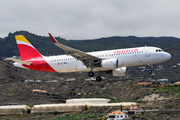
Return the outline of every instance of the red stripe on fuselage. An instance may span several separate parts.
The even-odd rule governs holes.
[[[58,72],[56,71],[47,63],[42,55],[34,48],[30,46],[22,44],[18,44],[19,52],[20,50],[21,59],[29,62],[34,62],[30,65],[29,65],[22,64],[23,66],[29,69],[41,71],[52,72]]]
[[[43,57],[41,58],[34,59],[32,60],[27,60],[30,62],[34,62],[30,65],[24,65],[23,63],[23,66],[29,69],[41,71],[52,72],[58,72],[56,71],[47,63]]]

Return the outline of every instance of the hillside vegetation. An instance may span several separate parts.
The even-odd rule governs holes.
[[[167,78],[170,80],[175,81],[173,82],[180,80],[180,66],[177,65],[177,63],[180,63],[180,53],[179,49],[180,43],[180,39],[172,37],[147,37],[141,38],[133,36],[129,36],[127,37],[113,37],[103,38],[91,40],[66,40],[60,37],[55,38],[59,41],[59,42],[72,47],[86,52],[87,51],[96,51],[100,50],[117,49],[131,47],[135,47],[147,45],[150,46],[156,46],[161,48],[168,52],[172,55],[172,57],[169,61],[162,63],[154,65],[151,68],[155,74],[154,76],[147,74],[147,71],[140,71],[143,69],[138,69],[138,67],[133,67],[129,68],[129,75],[133,78],[140,77],[147,78],[151,78],[156,80],[162,78]],[[18,47],[17,47],[15,39],[15,35],[23,35],[35,46],[38,51],[44,55],[51,55],[64,54],[64,51],[59,48],[53,44],[50,38],[51,37],[40,36],[30,33],[26,31],[18,31],[14,33],[9,33],[9,35],[8,36],[4,38],[0,38],[0,57],[8,57],[16,55],[17,57],[19,54]],[[41,79],[43,75],[42,75],[36,71],[35,74],[36,75],[30,74],[36,78],[33,79]],[[16,80],[19,75],[13,75],[14,73],[10,71],[9,72],[13,74],[9,75],[8,74],[9,78],[13,79],[14,76]],[[22,75],[20,79],[25,79],[28,77],[22,77],[24,73],[23,72],[26,70],[17,69],[22,72]],[[81,77],[87,77],[87,73],[83,73]],[[44,76],[54,75],[53,73],[46,73],[46,75]],[[75,75],[78,77],[76,74],[72,73],[72,77]],[[2,76],[4,80],[4,76],[8,76],[3,74]],[[63,74],[67,78],[68,74]],[[163,68],[159,68],[158,66],[163,66]],[[6,67],[1,71],[5,72],[5,70],[4,70],[7,66]],[[113,78],[115,78],[112,76],[107,76]],[[30,73],[33,71],[27,71]],[[41,76],[40,77],[36,77],[37,76]],[[14,67],[13,70],[15,69]],[[102,75],[105,76],[107,75]]]
[[[180,39],[179,38],[169,37],[134,37],[136,36],[121,37],[115,36],[117,37],[110,37],[97,39],[89,40],[66,40],[60,37],[55,38],[61,43],[72,47],[86,52],[91,51],[107,50],[133,47],[146,46],[144,45],[151,46],[156,46],[166,50],[166,51],[173,50],[179,50],[180,43]],[[5,57],[10,56],[19,55],[19,52],[16,43],[15,39],[15,35],[23,35],[44,55],[50,55],[63,54],[63,50],[59,49],[58,47],[54,46],[50,38],[47,33],[47,37],[43,36],[39,36],[28,32],[26,31],[18,31],[13,33],[9,33],[7,37],[3,38],[0,38],[0,57]]]

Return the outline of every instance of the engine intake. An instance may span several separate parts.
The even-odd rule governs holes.
[[[101,67],[108,69],[115,69],[122,66],[124,64],[123,60],[114,58],[110,59],[104,60],[102,60],[101,65]]]

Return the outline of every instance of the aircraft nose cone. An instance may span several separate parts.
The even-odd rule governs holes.
[[[171,54],[167,53],[166,56],[167,60],[169,60],[171,58]]]

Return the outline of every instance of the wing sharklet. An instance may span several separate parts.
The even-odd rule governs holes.
[[[58,41],[49,33],[48,33],[53,42],[54,43],[58,43]]]

